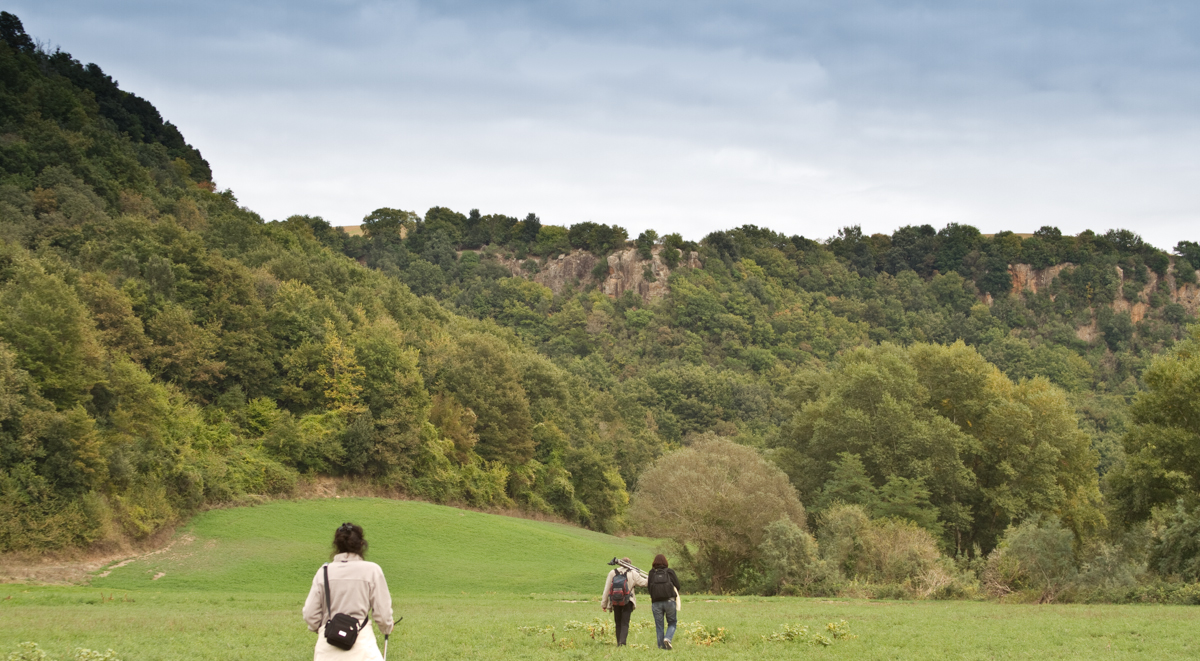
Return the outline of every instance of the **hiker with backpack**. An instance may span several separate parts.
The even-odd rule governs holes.
[[[626,645],[631,614],[636,607],[634,588],[647,586],[646,576],[633,568],[628,557],[621,559],[618,565],[608,573],[601,603],[602,611],[612,610],[614,617],[617,646]]]
[[[672,650],[672,639],[676,630],[677,620],[677,611],[680,605],[679,581],[674,570],[669,568],[665,555],[659,553],[654,559],[647,583],[652,602],[652,611],[656,627],[658,648]],[[664,618],[667,626],[664,633]]]

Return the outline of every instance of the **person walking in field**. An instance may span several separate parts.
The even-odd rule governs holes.
[[[618,646],[626,645],[631,614],[636,607],[634,588],[647,586],[646,577],[639,572],[627,568],[631,561],[627,557],[621,559],[620,564],[608,573],[601,603],[602,611],[612,610],[614,617],[616,641]]]
[[[652,611],[655,623],[658,647],[662,649],[671,650],[673,637],[676,630],[678,609],[681,604],[679,582],[675,571],[669,568],[665,555],[659,553],[655,557],[647,579],[648,589],[652,602]],[[664,633],[664,618],[666,622],[666,628]]]
[[[330,562],[322,566],[315,576],[302,612],[309,629],[318,633],[313,661],[333,660],[344,661],[384,661],[367,617],[373,611],[375,623],[386,637],[394,627],[390,593],[382,569],[375,563],[363,560],[368,546],[361,526],[344,522],[335,532],[333,542],[335,554]]]

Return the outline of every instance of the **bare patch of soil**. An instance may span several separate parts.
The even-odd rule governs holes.
[[[106,576],[114,569],[144,558],[167,552],[181,544],[187,545],[196,539],[189,534],[162,545],[173,536],[173,530],[166,530],[137,546],[122,545],[118,548],[62,555],[48,555],[41,557],[24,554],[11,554],[0,556],[0,583],[26,583],[52,585],[85,585],[95,575],[101,577]]]

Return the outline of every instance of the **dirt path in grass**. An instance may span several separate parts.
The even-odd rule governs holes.
[[[93,576],[104,577],[112,570],[147,557],[178,552],[196,540],[190,533],[175,538],[171,535],[162,536],[162,545],[156,548],[152,543],[143,548],[104,553],[96,553],[79,556],[38,558],[13,554],[0,556],[0,584],[13,583],[52,585],[86,585]]]

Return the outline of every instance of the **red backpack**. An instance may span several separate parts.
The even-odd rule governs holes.
[[[619,572],[615,572],[613,577],[609,594],[610,604],[616,606],[624,606],[629,604],[631,596],[631,589],[629,583],[627,574]]]

